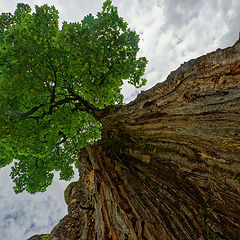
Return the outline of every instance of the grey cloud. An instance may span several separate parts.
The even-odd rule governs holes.
[[[60,13],[61,21],[65,20],[71,22],[80,22],[83,18],[85,16],[91,13],[95,15],[97,12],[101,11],[104,0],[97,0],[99,1],[93,0],[84,0],[80,1],[76,0],[67,1],[63,0],[58,0],[54,1],[54,3],[57,7]]]
[[[64,201],[63,193],[68,183],[68,182],[58,180],[58,176],[54,178],[53,184],[48,188],[46,192],[33,195],[31,195],[25,192],[17,195],[12,191],[13,184],[9,176],[10,166],[0,169],[0,191],[1,195],[0,202],[0,238],[7,240],[26,239],[31,236],[38,233],[49,233],[51,230],[67,212],[67,207]],[[78,179],[76,175],[74,179]]]
[[[176,27],[180,27],[184,24],[188,23],[190,21],[194,18],[197,18],[199,13],[199,9],[200,9],[202,4],[202,0],[195,1],[189,0],[181,0],[183,1],[175,0],[165,0],[164,5],[164,14],[166,18],[166,27],[170,27],[172,26]]]
[[[211,0],[207,1],[199,0],[194,1],[190,0],[166,0],[158,1],[134,0],[130,2],[123,0],[123,4],[119,4],[119,11],[129,23],[129,27],[134,27],[138,33],[141,33],[141,40],[140,44],[141,54],[147,57],[149,61],[146,74],[148,81],[147,86],[142,89],[146,89],[165,79],[170,72],[175,69],[183,62],[210,52],[220,47],[225,47],[231,45],[236,41],[239,15],[240,14],[239,1],[235,0]],[[128,94],[132,95],[134,91],[129,89]],[[117,4],[117,1],[113,2]]]
[[[240,36],[239,37],[240,28],[239,24],[240,20],[240,1],[236,0],[233,0],[231,3],[231,8],[229,8],[228,13],[228,30],[221,40],[221,46],[223,47],[227,47],[231,45],[236,41],[237,41]],[[228,1],[222,1],[226,6]]]

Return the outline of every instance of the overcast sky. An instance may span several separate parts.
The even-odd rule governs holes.
[[[178,67],[184,62],[220,48],[224,48],[233,45],[238,39],[240,15],[240,0],[234,0],[130,0],[113,0],[113,4],[119,8],[119,15],[123,17],[129,24],[130,28],[136,30],[140,35],[141,40],[140,45],[141,50],[139,55],[147,57],[149,63],[147,67],[146,76],[148,83],[143,89],[136,90],[127,84],[122,88],[126,103],[134,99],[139,91],[148,89],[156,84],[157,82],[164,81],[167,75]],[[64,202],[63,192],[66,187],[67,183],[59,180],[55,178],[54,182],[45,193],[39,193],[35,195],[24,193],[16,195],[12,189],[13,184],[9,176],[10,167],[6,167],[0,170],[0,239],[7,240],[23,240],[37,233],[49,233],[51,230],[67,212],[67,208]],[[60,21],[77,22],[90,12],[94,14],[101,10],[103,0],[37,0],[23,1],[20,2],[28,3],[33,9],[35,5],[42,5],[46,3],[50,5],[55,5],[60,13]],[[18,1],[14,0],[0,0],[0,12],[13,12]]]

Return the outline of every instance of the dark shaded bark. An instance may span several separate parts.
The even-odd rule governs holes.
[[[92,146],[85,149],[79,154],[80,170],[80,180],[69,187],[65,194],[69,212],[51,232],[51,239],[149,239],[174,239],[178,240],[193,239],[240,239],[240,43],[236,43],[233,47],[211,53],[183,64],[180,68],[170,74],[166,81],[139,95],[136,100],[121,108],[117,112],[102,119],[103,129],[103,139]]]

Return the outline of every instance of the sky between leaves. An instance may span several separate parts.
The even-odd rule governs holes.
[[[141,40],[140,45],[140,55],[146,57],[149,62],[146,72],[147,84],[143,89],[136,89],[129,85],[125,85],[122,91],[125,97],[125,103],[133,100],[140,91],[148,89],[166,78],[168,74],[184,62],[220,48],[224,48],[233,45],[238,39],[240,12],[240,0],[194,0],[130,0],[113,0],[113,4],[118,7],[120,16],[129,23],[129,27],[137,31],[140,35]],[[52,184],[46,192],[32,195],[25,192],[16,196],[12,189],[13,185],[9,176],[10,166],[0,170],[0,239],[8,240],[25,239],[37,233],[49,233],[53,226],[68,212],[63,197],[63,192],[68,183],[67,182],[59,181],[57,176]],[[46,3],[49,5],[54,5],[60,11],[60,22],[65,21],[77,22],[82,20],[84,16],[91,12],[95,15],[100,10],[104,0],[33,0],[25,1],[23,0],[19,2],[28,3],[34,10],[34,5],[42,5]],[[12,12],[16,9],[17,0],[0,0],[0,12]]]

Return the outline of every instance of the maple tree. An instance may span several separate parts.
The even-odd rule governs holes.
[[[60,28],[58,13],[54,6],[36,6],[36,11],[32,12],[28,4],[18,4],[15,13],[2,13],[0,17],[0,121],[0,167],[4,167],[14,161],[11,176],[15,184],[14,191],[18,193],[27,190],[30,194],[45,190],[52,183],[54,170],[60,171],[60,179],[69,180],[74,176],[73,163],[77,164],[77,153],[82,148],[101,138],[101,126],[100,119],[122,104],[123,98],[121,87],[125,81],[137,87],[143,86],[147,81],[143,77],[147,61],[144,57],[137,58],[139,38],[135,31],[130,30],[122,18],[118,16],[117,8],[113,6],[111,0],[106,0],[103,5],[102,9],[95,18],[92,14],[87,15],[80,23],[70,23],[64,22]]]

